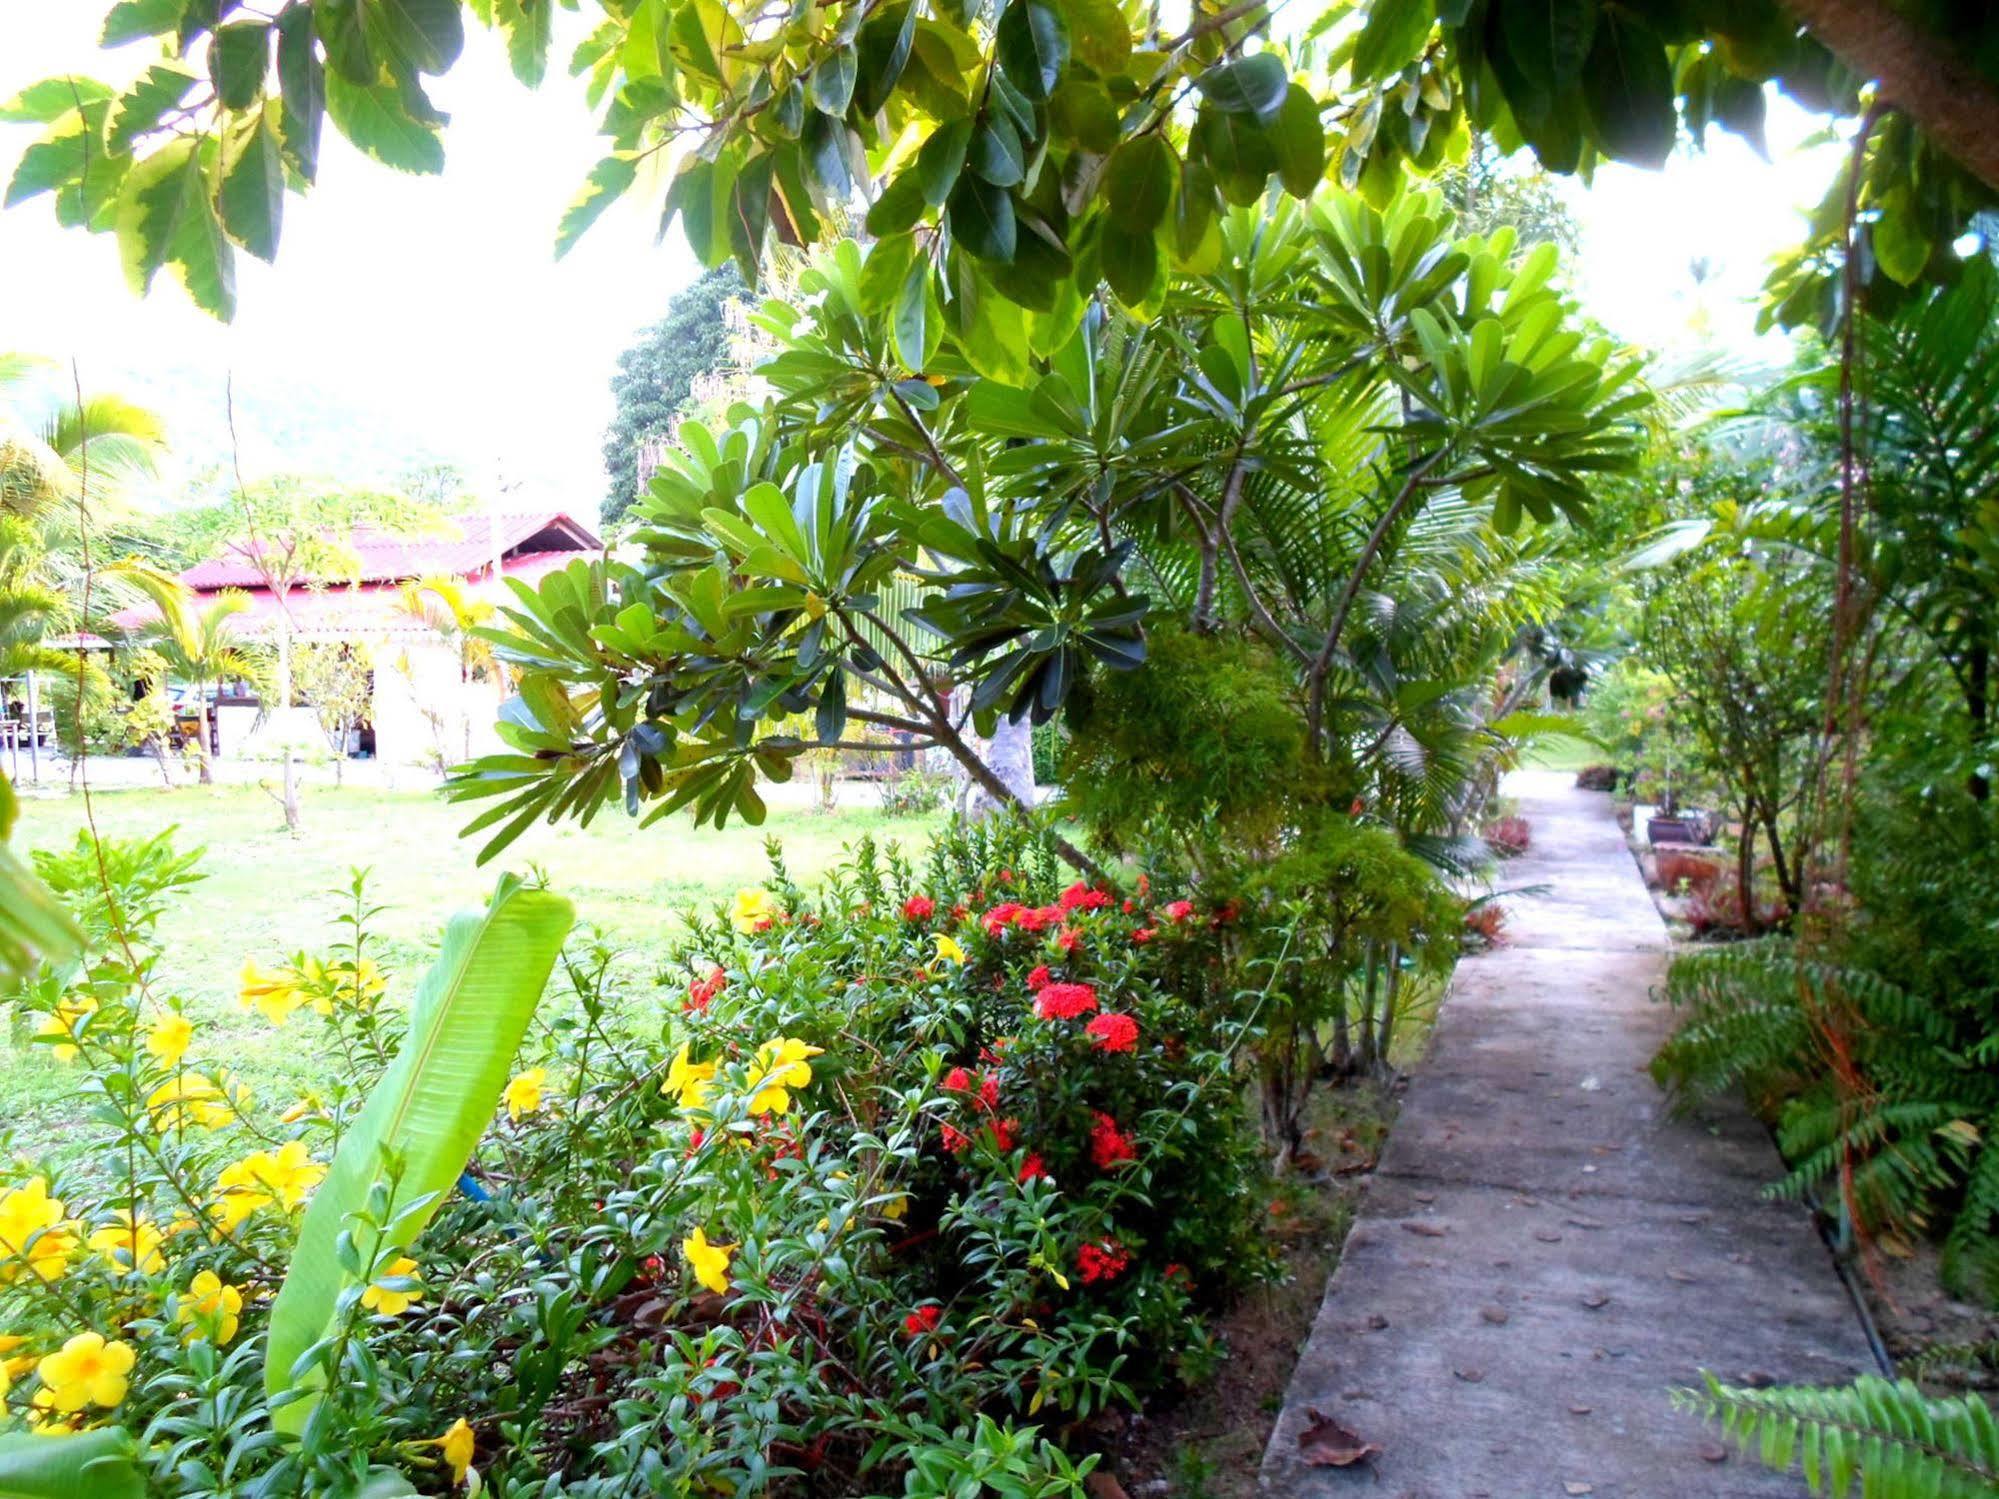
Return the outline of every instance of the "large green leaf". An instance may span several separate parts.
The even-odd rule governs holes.
[[[1060,13],[1044,0],[1011,0],[996,27],[995,46],[1000,61],[1013,83],[1031,99],[1045,100],[1055,91],[1069,58],[1070,45],[1067,27]]]
[[[215,202],[225,229],[234,241],[266,262],[274,260],[279,240],[285,187],[280,145],[281,104],[270,100],[259,114],[246,118],[233,127],[224,141],[222,160],[222,183]]]
[[[134,165],[125,180],[117,208],[116,233],[128,280],[136,291],[144,293],[161,267],[172,264],[196,305],[225,321],[233,316],[235,301],[233,255],[210,200],[202,152],[193,138],[178,138]]]
[[[1400,69],[1418,55],[1431,29],[1434,9],[1429,0],[1374,0],[1368,11],[1367,21],[1355,43],[1352,64],[1353,76],[1358,80],[1375,80]]]
[[[0,980],[23,975],[38,959],[60,964],[76,956],[82,939],[70,917],[39,879],[5,847],[18,809],[15,794],[4,774],[0,774]]]
[[[137,1463],[135,1443],[123,1428],[105,1428],[68,1435],[21,1433],[0,1436],[0,1499],[144,1499],[146,1485]]]
[[[271,1396],[292,1389],[294,1364],[327,1334],[345,1280],[336,1245],[350,1215],[365,1207],[387,1148],[405,1161],[398,1197],[403,1204],[451,1189],[491,1118],[517,1051],[574,917],[569,901],[505,875],[484,912],[464,912],[451,919],[438,957],[417,992],[405,1042],[338,1149],[327,1178],[312,1199],[271,1317],[264,1381]],[[302,1429],[314,1401],[310,1397],[285,1405],[273,1419],[292,1433]],[[412,1242],[436,1206],[398,1222],[392,1241],[399,1248]]]
[[[388,83],[356,84],[337,71],[326,74],[326,109],[342,132],[365,153],[384,164],[407,172],[434,173],[442,170],[444,157],[441,136],[433,122],[416,117],[395,85]]]
[[[1597,142],[1606,155],[1645,166],[1661,167],[1675,146],[1678,124],[1672,73],[1663,42],[1646,25],[1624,17],[1617,9],[1606,9],[1599,21],[1583,81],[1584,95]]]

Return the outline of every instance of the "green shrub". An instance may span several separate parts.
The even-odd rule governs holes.
[[[244,1003],[341,1058],[337,1085],[297,1104],[246,1098],[151,979],[153,918],[192,869],[165,841],[106,851],[112,898],[93,893],[83,859],[45,864],[101,947],[85,974],[45,974],[18,997],[93,1100],[93,1148],[76,1169],[21,1160],[0,1173],[0,1320],[9,1333],[6,1417],[39,1428],[116,1424],[134,1435],[150,1493],[445,1490],[468,1461],[495,1494],[977,1492],[1079,1495],[1086,1471],[1041,1433],[1213,1369],[1207,1315],[1275,1264],[1258,1226],[1259,1153],[1233,1060],[1244,1017],[1232,996],[1182,980],[1217,968],[1227,919],[1210,907],[1092,890],[1062,872],[1049,849],[1009,823],[941,838],[921,867],[865,844],[812,895],[775,873],[721,915],[694,915],[654,987],[621,994],[614,951],[577,939],[459,1191],[416,1196],[395,1153],[335,1247],[347,1275],[324,1340],[300,1359],[327,1379],[309,1419],[280,1419],[264,1387],[271,1304],[306,1203],[392,1052],[401,984],[375,967],[363,885],[331,950],[247,967]],[[419,1238],[399,1249],[397,1227],[435,1212]]]

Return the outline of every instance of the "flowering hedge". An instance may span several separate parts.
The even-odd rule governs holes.
[[[201,1030],[151,983],[153,918],[190,869],[161,842],[114,852],[112,900],[69,882],[105,953],[84,975],[44,975],[22,999],[94,1101],[98,1147],[75,1167],[16,1161],[0,1189],[0,1352],[7,1423],[50,1434],[116,1423],[129,1432],[152,1493],[400,1493],[483,1486],[505,1494],[1077,1492],[1087,1467],[1050,1439],[1095,1411],[1210,1372],[1217,1354],[1203,1318],[1272,1264],[1254,1229],[1260,1154],[1245,1114],[1236,1050],[1253,1005],[1215,982],[1230,917],[1184,897],[1086,887],[1016,828],[941,838],[920,868],[865,844],[811,896],[775,873],[718,915],[692,918],[652,990],[616,993],[614,953],[575,942],[466,1178],[406,1253],[346,1256],[357,1271],[320,1360],[333,1373],[298,1437],[280,1436],[263,1389],[263,1338],[303,1205],[394,1048],[403,983],[374,965],[360,883],[335,950],[246,966],[242,1000],[269,1023],[301,1028],[336,1062],[331,1086],[288,1106],[249,1097],[208,1054]],[[393,1158],[351,1241],[403,1211]]]

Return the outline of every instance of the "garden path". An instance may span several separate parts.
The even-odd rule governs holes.
[[[1505,867],[1506,886],[1548,886],[1542,895],[1510,898],[1504,946],[1462,963],[1298,1366],[1262,1466],[1265,1491],[1281,1496],[1374,1495],[1384,1499],[1694,1499],[1803,1495],[1802,1482],[1753,1468],[1670,1404],[1670,1389],[1698,1383],[1701,1368],[1737,1383],[1839,1381],[1874,1369],[1859,1319],[1805,1210],[1759,1197],[1779,1168],[1768,1134],[1739,1106],[1673,1119],[1645,1068],[1670,1022],[1649,992],[1662,976],[1670,944],[1603,795],[1573,790],[1567,773],[1521,772],[1507,786],[1532,826],[1532,850]],[[1306,1465],[1301,1444],[1313,1407],[1382,1451],[1346,1469]]]

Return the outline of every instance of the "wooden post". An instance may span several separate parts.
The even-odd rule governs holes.
[[[27,673],[27,694],[29,729],[29,744],[31,784],[39,785],[39,702],[37,677],[35,671],[31,669]]]

